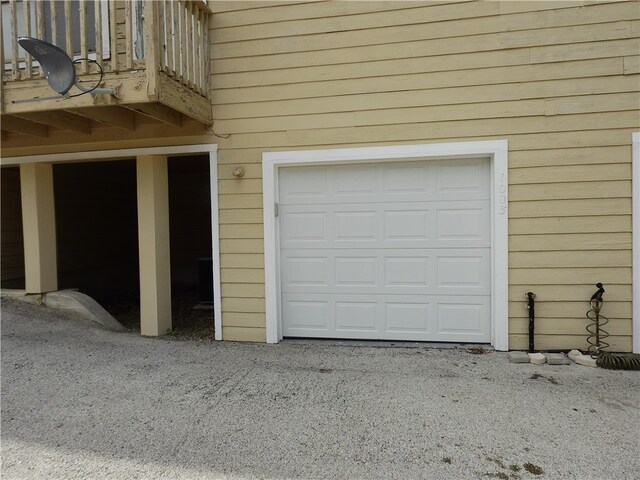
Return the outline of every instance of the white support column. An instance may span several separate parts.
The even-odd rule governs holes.
[[[25,266],[25,288],[27,293],[44,293],[58,290],[57,271],[56,226],[55,219],[53,176],[52,164],[44,163],[20,164],[20,174]]]
[[[170,273],[168,181],[167,155],[138,155],[137,160],[138,231],[139,244],[141,335],[157,336],[169,333],[172,327],[171,316],[171,296]]]

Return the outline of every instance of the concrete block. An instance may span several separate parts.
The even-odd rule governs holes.
[[[582,355],[574,359],[575,363],[581,365],[591,367],[597,367],[596,360],[595,358],[591,358],[591,356],[589,355]]]
[[[545,353],[544,355],[548,364],[553,365],[567,365],[571,364],[571,360],[565,355],[561,353]]]
[[[579,350],[574,350],[576,349],[572,350],[568,353],[568,356],[570,359],[575,361],[575,358],[583,355],[582,354]]]
[[[530,361],[529,356],[527,352],[518,351],[508,352],[508,357],[510,362],[513,363],[529,363]]]
[[[540,353],[530,353],[528,354],[530,361],[530,363],[537,364],[542,364],[546,363],[546,358],[544,354]]]
[[[127,329],[113,317],[100,305],[90,297],[77,291],[71,290],[60,290],[62,291],[51,292],[44,295],[44,302],[47,307],[73,311],[113,331],[124,331]]]

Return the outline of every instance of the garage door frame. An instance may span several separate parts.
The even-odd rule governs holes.
[[[278,194],[278,172],[280,168],[297,166],[330,165],[436,159],[456,159],[474,157],[488,158],[491,167],[491,343],[496,350],[508,351],[508,240],[507,236],[508,220],[508,142],[504,140],[409,145],[274,152],[266,152],[262,155],[265,274],[266,338],[268,343],[278,343],[282,338],[282,318],[280,312],[280,252],[276,205]]]

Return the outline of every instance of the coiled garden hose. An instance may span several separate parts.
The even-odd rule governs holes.
[[[605,325],[609,322],[609,319],[600,313],[603,303],[601,296],[590,301],[591,309],[587,311],[586,315],[592,322],[586,328],[590,335],[586,338],[589,345],[588,350],[592,358],[598,357],[603,351],[605,349],[609,347],[609,343],[604,340],[610,335],[603,327]]]
[[[590,335],[586,338],[589,345],[588,351],[591,355],[591,357],[596,359],[596,365],[605,369],[624,370],[640,370],[640,354],[628,353],[615,353],[605,352],[604,349],[609,347],[609,343],[604,341],[610,334],[602,327],[608,323],[609,319],[600,313],[604,301],[602,296],[605,292],[602,282],[595,285],[599,289],[591,296],[590,303],[591,308],[587,311],[586,315],[592,322],[586,328]]]
[[[600,367],[607,369],[620,370],[640,370],[640,354],[628,353],[613,353],[603,352],[596,358],[596,364]]]

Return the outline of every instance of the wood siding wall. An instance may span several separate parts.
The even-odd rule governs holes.
[[[219,156],[223,330],[225,340],[265,340],[264,270],[260,155],[266,151],[502,139],[509,140],[510,348],[523,350],[527,345],[526,291],[537,293],[537,349],[584,348],[587,303],[598,281],[605,283],[611,347],[623,351],[631,350],[631,132],[640,130],[639,2],[319,2],[291,4],[280,2],[213,2],[214,18],[211,31],[214,114]],[[231,176],[235,166],[243,166],[247,173],[241,180]]]

